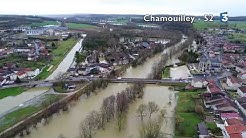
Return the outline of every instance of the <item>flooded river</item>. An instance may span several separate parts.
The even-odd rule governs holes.
[[[9,110],[14,108],[20,104],[21,104],[33,98],[38,95],[43,93],[47,91],[50,88],[44,87],[46,88],[34,88],[22,93],[22,94],[15,96],[11,96],[4,98],[0,100],[0,114],[2,114]],[[75,52],[80,50],[83,39],[80,39],[76,44],[66,56],[63,60],[59,65],[58,68],[45,80],[52,80],[62,73],[65,73],[69,68],[71,64],[73,64]],[[86,37],[85,33],[81,36]]]
[[[115,95],[129,86],[129,84],[122,83],[120,84],[109,84],[108,87],[103,90],[97,90],[98,94],[87,98],[83,96],[81,98],[68,112],[61,113],[60,115],[54,115],[50,121],[47,125],[39,125],[37,129],[32,129],[30,135],[24,137],[29,138],[57,138],[62,135],[67,138],[79,138],[80,134],[79,129],[80,124],[91,111],[95,110],[99,110],[100,107],[104,98],[108,97],[113,94]],[[141,103],[146,103],[149,101],[154,101],[158,104],[160,108],[165,108],[167,112],[167,118],[168,116],[167,122],[163,124],[162,130],[164,133],[173,134],[174,132],[174,121],[172,117],[174,116],[174,110],[176,102],[175,95],[176,92],[168,90],[168,87],[164,86],[152,85],[146,85],[144,89],[145,93],[143,98],[131,104],[129,110],[125,129],[120,133],[117,130],[113,122],[106,125],[106,129],[103,131],[99,129],[93,137],[100,138],[114,138],[118,137],[123,138],[136,138],[140,136],[138,132],[140,124],[139,120],[136,116],[136,110]],[[145,63],[140,66],[136,68],[128,68],[125,73],[122,77],[131,77],[146,78],[151,72],[152,67],[154,63],[160,61],[161,55],[163,54],[158,54],[153,57],[148,59],[147,59]],[[171,105],[169,103],[169,97],[173,97],[170,99],[173,101]],[[167,49],[163,52],[168,52],[169,49]]]

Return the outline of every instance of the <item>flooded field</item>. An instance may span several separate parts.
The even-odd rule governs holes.
[[[102,90],[96,90],[97,94],[89,97],[81,96],[81,99],[67,112],[62,113],[58,115],[54,115],[47,125],[39,125],[37,129],[33,129],[30,134],[24,137],[31,138],[57,138],[61,136],[61,135],[67,138],[80,138],[80,132],[79,130],[80,124],[90,112],[94,110],[98,110],[102,104],[104,98],[114,95],[130,86],[129,84],[122,83],[120,84],[109,84],[107,88]],[[174,110],[176,102],[175,92],[170,90],[166,86],[150,85],[146,85],[144,89],[145,93],[143,99],[140,99],[132,104],[130,106],[127,116],[126,125],[124,130],[120,133],[116,130],[114,122],[112,122],[106,125],[105,131],[99,130],[94,136],[98,138],[112,138],[119,137],[126,138],[124,137],[135,138],[140,136],[138,132],[139,128],[139,120],[136,116],[136,110],[141,103],[146,103],[149,101],[154,101],[158,104],[160,108],[165,108],[167,112],[167,122],[163,124],[162,128],[162,132],[166,133],[168,137],[173,137],[168,134],[173,134],[174,130],[173,122]],[[153,57],[148,59],[147,59],[145,63],[135,68],[131,67],[127,69],[125,73],[122,77],[127,77],[146,78],[151,72],[152,67],[154,63],[160,61],[162,54],[158,54]],[[168,48],[164,52],[169,52]],[[172,105],[169,104],[170,98]]]

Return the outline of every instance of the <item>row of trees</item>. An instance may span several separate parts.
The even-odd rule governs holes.
[[[141,121],[142,125],[141,125],[139,130],[141,138],[163,138],[165,133],[161,132],[161,128],[164,122],[166,122],[166,110],[164,109],[159,110],[159,106],[154,102],[150,101],[152,102],[148,102],[148,104],[142,104],[138,107],[137,111],[137,115],[141,118]],[[151,119],[151,118],[154,113],[159,113],[159,115],[155,118]],[[148,120],[144,121],[144,117],[147,117],[148,115]]]
[[[163,54],[161,59],[159,63],[155,63],[152,69],[152,73],[149,76],[149,78],[157,79],[161,79],[162,77],[161,75],[162,71],[164,68],[169,58],[170,59],[171,59],[173,55],[174,55],[181,52],[182,51],[188,47],[188,46],[192,44],[193,40],[193,38],[188,38],[188,40],[187,40],[178,47],[176,48],[177,47],[173,47],[171,48],[169,54],[168,52],[165,54]]]
[[[76,64],[80,63],[84,61],[85,61],[86,57],[86,55],[85,54],[78,51],[76,51],[75,56],[75,60]]]
[[[144,50],[140,53],[140,54],[138,59],[132,61],[132,67],[138,67],[136,66],[143,64],[141,63],[145,62],[146,59],[154,55],[163,51],[165,47],[161,44],[157,44],[154,48],[149,50],[150,49]]]
[[[110,121],[115,119],[117,122],[118,130],[121,131],[124,124],[124,121],[126,117],[126,113],[128,110],[130,102],[131,103],[137,99],[138,98],[142,98],[144,92],[143,89],[143,84],[138,83],[140,84],[136,84],[132,87],[130,87],[121,92],[116,95],[112,95],[104,99],[102,105],[100,109],[100,111],[92,111],[81,124],[80,130],[82,138],[92,138],[96,130],[100,129],[104,129],[107,122],[111,122]]]
[[[107,79],[96,79],[98,80],[93,80],[91,84],[90,86],[89,84],[89,86],[85,88],[86,93],[85,93],[88,98],[91,94],[91,92],[94,92],[95,94],[95,90],[98,88],[100,88],[104,89],[108,86],[108,82],[109,83]]]
[[[103,52],[107,50],[107,48],[111,47],[115,47],[119,42],[119,40],[120,36],[117,33],[111,32],[107,30],[103,30],[102,32],[88,32],[86,37],[85,38],[83,42],[83,45],[86,50],[98,50]]]

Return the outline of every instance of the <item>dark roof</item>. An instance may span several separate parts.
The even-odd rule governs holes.
[[[91,67],[99,66],[103,68],[107,68],[111,66],[109,64],[101,63],[94,63],[96,64],[92,64],[88,66]]]
[[[146,42],[142,42],[142,46],[146,48],[149,48],[150,46],[151,45]]]
[[[208,130],[204,122],[198,124],[199,135],[208,135]]]
[[[246,86],[243,86],[238,88],[244,93],[246,93]]]
[[[237,98],[237,100],[240,104],[245,103],[246,103],[246,97],[240,97],[242,98]]]

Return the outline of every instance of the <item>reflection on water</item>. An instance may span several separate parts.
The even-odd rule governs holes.
[[[116,122],[111,123],[106,125],[106,126],[105,130],[100,130],[96,133],[95,138],[136,138],[140,137],[139,134],[139,130],[142,126],[140,118],[137,116],[136,112],[139,105],[143,103],[147,104],[149,101],[153,101],[161,108],[159,109],[164,109],[167,111],[166,118],[167,116],[166,121],[164,121],[163,125],[161,130],[166,134],[173,134],[174,128],[173,118],[169,118],[174,116],[174,109],[176,105],[175,94],[176,92],[168,90],[168,87],[163,86],[151,85],[146,85],[145,90],[144,88],[145,93],[143,99],[137,101],[131,104],[127,115],[127,120],[125,125],[125,129],[123,131],[119,132],[118,131]],[[152,119],[157,117],[156,116],[160,113],[159,112],[152,116]],[[171,100],[171,104],[169,104],[169,95],[171,95]],[[149,120],[148,117],[143,118],[145,121]],[[173,137],[170,135],[166,135],[166,137]]]

